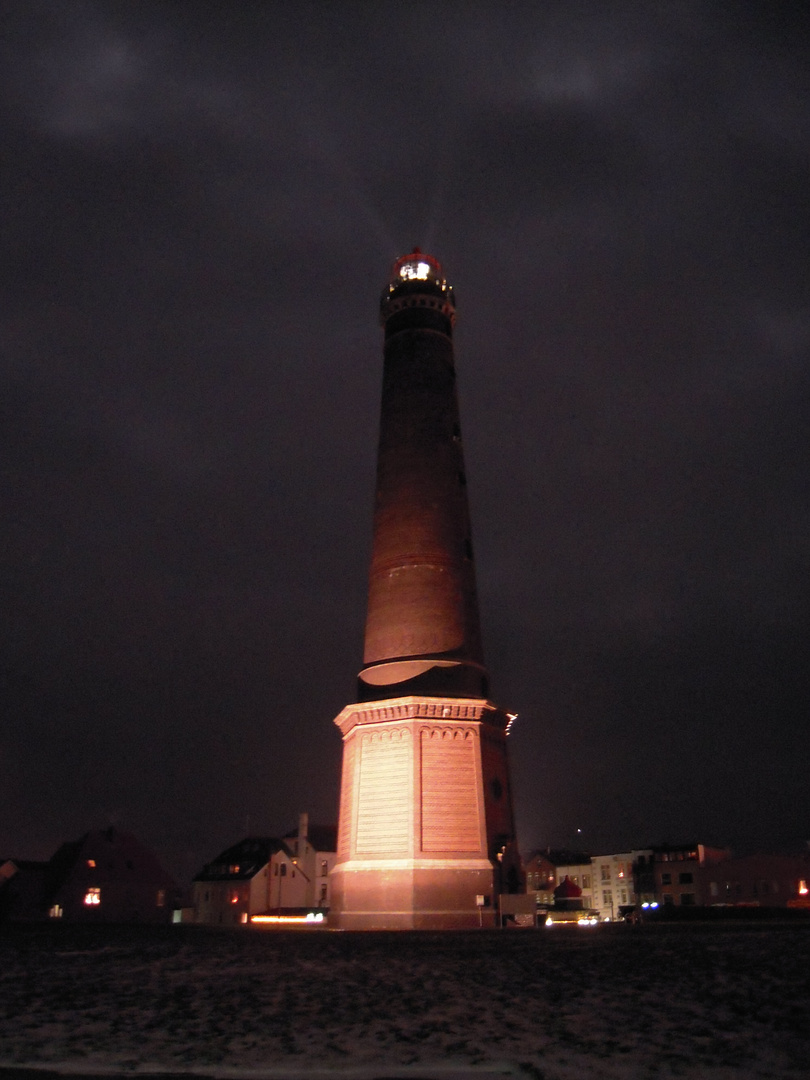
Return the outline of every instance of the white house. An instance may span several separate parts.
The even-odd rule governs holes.
[[[229,926],[249,924],[253,916],[302,914],[308,911],[329,910],[329,874],[336,857],[336,827],[309,826],[308,815],[304,813],[300,815],[298,829],[281,839],[266,837],[249,837],[227,849],[195,876],[192,887],[195,923]]]

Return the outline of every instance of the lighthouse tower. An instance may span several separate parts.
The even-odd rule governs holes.
[[[332,874],[332,924],[347,929],[463,928],[491,925],[513,848],[514,826],[505,739],[511,716],[488,700],[488,678],[483,660],[453,354],[454,296],[437,259],[416,250],[396,261],[381,300],[381,319],[385,334],[383,384],[373,541],[363,666],[358,679],[358,702],[347,706],[336,719],[344,740],[337,862]]]

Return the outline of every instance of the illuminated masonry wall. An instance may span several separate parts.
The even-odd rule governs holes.
[[[500,883],[498,853],[511,836],[512,813],[505,745],[507,715],[482,700],[405,698],[369,706],[349,706],[338,718],[345,735],[337,867],[332,876],[332,894],[342,927],[408,928],[492,925]]]

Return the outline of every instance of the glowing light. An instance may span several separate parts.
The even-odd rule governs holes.
[[[100,904],[100,888],[94,887],[90,887],[86,893],[83,901],[86,906],[95,906]]]
[[[428,278],[430,271],[430,267],[428,263],[422,261],[415,263],[405,263],[400,270],[400,278],[408,280],[424,280]]]
[[[250,918],[251,923],[264,924],[307,924],[312,925],[324,922],[324,916],[322,912],[314,913],[310,912],[305,915],[255,915]]]
[[[799,895],[808,895],[808,888],[806,880],[803,879],[799,881],[798,892]]]
[[[96,861],[93,859],[89,858],[88,860],[87,858],[87,866],[91,868],[95,868],[96,866]]]

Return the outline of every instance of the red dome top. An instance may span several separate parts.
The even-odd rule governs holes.
[[[570,878],[566,875],[563,881],[555,888],[554,893],[555,899],[571,899],[581,897],[582,893],[582,889],[569,879]]]

